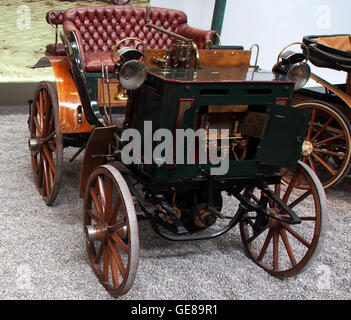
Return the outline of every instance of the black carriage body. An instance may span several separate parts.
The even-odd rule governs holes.
[[[250,67],[231,68],[211,67],[203,67],[197,70],[191,69],[171,69],[149,68],[146,82],[135,94],[127,114],[128,126],[138,130],[141,134],[142,139],[152,139],[150,132],[144,133],[144,123],[149,120],[152,124],[152,133],[161,128],[167,129],[175,135],[177,129],[190,129],[195,130],[201,127],[201,116],[208,114],[217,114],[219,119],[228,118],[239,115],[238,133],[249,141],[246,157],[239,159],[230,159],[228,172],[223,176],[216,177],[226,186],[225,180],[230,180],[230,184],[243,182],[260,177],[276,177],[281,167],[295,168],[306,132],[306,127],[310,116],[309,112],[294,109],[288,106],[293,89],[294,83],[271,72],[266,72]],[[142,164],[139,168],[150,177],[155,188],[168,189],[172,185],[184,188],[184,182],[194,181],[198,177],[205,177],[209,175],[211,164],[201,164],[195,163],[157,165],[153,164]],[[214,125],[219,128],[225,126],[225,121]]]

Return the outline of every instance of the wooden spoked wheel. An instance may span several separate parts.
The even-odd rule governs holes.
[[[309,101],[297,104],[293,107],[312,110],[312,116],[310,121],[300,160],[310,166],[317,175],[325,189],[340,182],[349,172],[351,164],[350,160],[351,156],[351,135],[350,137],[351,127],[349,122],[341,112],[333,106],[324,102],[314,101]],[[288,183],[287,174],[284,174],[284,181]],[[299,187],[304,188],[301,184]]]
[[[265,206],[271,215],[278,217],[284,221],[279,221],[262,213],[256,212],[246,213],[240,223],[240,228],[241,236],[245,251],[248,257],[270,274],[277,277],[287,277],[295,275],[303,271],[311,262],[316,256],[319,251],[325,228],[326,218],[326,201],[324,189],[317,177],[311,169],[305,164],[300,161],[294,173],[291,182],[288,186],[281,184],[275,185],[270,187],[279,198],[294,211],[301,220],[301,224],[293,224],[285,223],[290,216],[287,213],[271,196],[267,196],[262,191],[257,188],[247,187],[244,192],[246,196],[257,205]],[[310,187],[305,190],[293,188],[297,179]]]
[[[90,263],[95,274],[101,283],[112,296],[120,296],[127,293],[130,289],[135,279],[139,257],[139,246],[138,225],[133,200],[127,185],[122,175],[117,169],[110,165],[105,165],[96,168],[90,177],[85,191],[84,206],[84,227],[86,238],[87,251]]]
[[[31,154],[32,167],[34,175],[34,180],[38,190],[46,204],[51,205],[57,196],[62,175],[63,157],[63,143],[62,136],[59,130],[59,116],[57,91],[54,85],[48,82],[41,82],[38,86],[35,92],[29,120],[29,132],[30,130],[29,146]]]

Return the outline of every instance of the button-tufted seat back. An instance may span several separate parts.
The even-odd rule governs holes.
[[[46,22],[55,27],[56,27],[56,31],[57,33],[58,31],[58,25],[62,25],[63,23],[63,10],[49,10],[46,15]],[[55,44],[50,44],[46,46],[46,48],[47,52],[51,55],[62,56],[66,55],[66,52],[64,47],[62,43],[57,43],[57,39],[58,37],[56,32],[56,40]]]
[[[136,37],[144,41],[149,49],[170,49],[177,40],[171,37],[166,34],[152,28],[146,27],[146,7],[109,5],[111,6],[89,7],[79,7],[66,10],[63,15],[63,29],[66,35],[70,36],[71,31],[75,32],[82,56],[82,62],[86,71],[91,72],[101,71],[101,62],[108,66],[112,72],[114,66],[110,57],[112,48],[118,41],[128,37]],[[212,40],[215,36],[215,31],[206,31],[193,28],[187,24],[187,17],[185,13],[181,11],[171,9],[157,8],[153,7],[151,11],[150,22],[165,29],[193,39],[200,49],[205,49],[207,40]],[[126,41],[124,45],[132,45]]]

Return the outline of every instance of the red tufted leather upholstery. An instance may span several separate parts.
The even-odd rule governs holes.
[[[47,12],[46,16],[46,20],[49,24],[57,27],[57,25],[62,25],[63,23],[63,10],[52,10]],[[66,52],[64,47],[62,43],[58,43],[56,44],[50,44],[46,46],[46,49],[48,53],[53,55],[60,56],[65,56]]]
[[[101,62],[108,66],[110,71],[113,71],[114,65],[110,56],[112,48],[118,41],[128,37],[137,37],[144,41],[149,49],[170,49],[177,40],[163,33],[151,28],[146,27],[146,7],[109,5],[111,6],[89,7],[79,7],[66,10],[63,15],[63,30],[66,35],[70,37],[71,30],[75,32],[82,57],[82,64],[87,72],[97,72],[101,71]],[[198,47],[202,49],[206,47],[206,41],[213,39],[215,35],[215,31],[206,31],[193,28],[187,25],[187,17],[185,13],[177,10],[158,8],[153,7],[151,13],[151,23],[194,40]],[[131,45],[126,41],[124,45]]]
[[[66,51],[62,43],[53,44],[46,45],[46,50],[51,54],[52,54],[56,56],[64,56],[66,55]]]
[[[63,10],[49,10],[46,15],[46,19],[47,23],[55,25],[63,24]]]

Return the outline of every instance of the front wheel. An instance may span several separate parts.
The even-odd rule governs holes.
[[[271,190],[289,207],[294,211],[301,220],[301,224],[292,225],[285,221],[290,216],[270,195],[266,201],[266,209],[272,216],[277,216],[280,220],[255,212],[246,213],[240,223],[240,232],[246,255],[258,265],[271,275],[278,277],[287,277],[295,275],[303,271],[318,254],[326,225],[326,199],[324,190],[319,180],[313,171],[306,164],[299,162],[297,167],[294,171],[288,186],[281,184],[270,186]],[[266,195],[259,188],[247,187],[243,194],[251,201],[260,205]],[[295,187],[297,181],[308,187],[303,190]]]
[[[137,220],[133,200],[126,182],[121,174],[117,169],[110,165],[105,165],[99,167],[94,170],[90,177],[85,191],[84,204],[84,229],[86,237],[86,243],[87,251],[91,266],[98,279],[108,292],[113,296],[120,296],[126,294],[130,289],[135,279],[139,257],[139,241]]]

